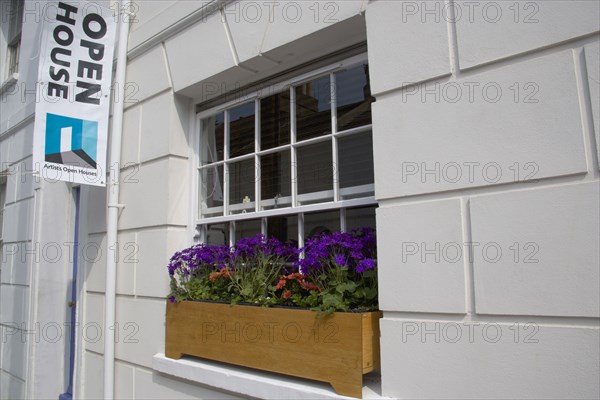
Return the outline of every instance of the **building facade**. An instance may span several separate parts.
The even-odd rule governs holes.
[[[600,394],[600,256],[600,134],[600,5],[594,1],[250,1],[132,1],[126,83],[114,84],[113,107],[125,107],[121,158],[108,163],[121,171],[118,242],[107,246],[107,188],[66,183],[34,173],[32,158],[35,105],[44,100],[36,89],[42,19],[47,11],[47,2],[2,0],[0,151],[1,266],[0,303],[0,399],[55,398],[64,393],[84,399],[103,398],[105,269],[108,246],[117,246],[115,398],[336,398],[330,386],[195,360],[174,361],[164,358],[165,297],[170,290],[166,264],[173,253],[196,242],[225,243],[260,232],[302,244],[310,234],[371,225],[377,230],[382,371],[366,379],[365,398],[597,398]],[[98,2],[117,12],[118,3]]]

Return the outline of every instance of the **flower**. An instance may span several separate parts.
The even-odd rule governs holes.
[[[305,240],[305,246],[299,249],[295,246],[261,234],[238,240],[234,246],[197,244],[174,253],[167,265],[171,289],[168,299],[171,303],[180,300],[222,300],[234,303],[243,302],[265,306],[281,304],[326,311],[358,309],[363,310],[377,309],[376,239],[374,229],[361,228],[350,232],[323,233]]]
[[[286,285],[287,281],[285,278],[281,278],[276,286],[276,289],[279,290],[280,290]]]
[[[336,254],[334,257],[334,261],[338,266],[342,267],[346,266],[346,259],[344,255],[340,254]]]
[[[366,270],[373,269],[375,266],[375,261],[372,259],[368,258],[366,259],[360,260],[358,264],[356,266],[356,272],[361,273],[365,271]]]

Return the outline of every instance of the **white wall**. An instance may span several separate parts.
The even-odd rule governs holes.
[[[164,320],[165,298],[169,290],[166,266],[173,252],[193,243],[189,225],[193,217],[189,204],[192,184],[189,174],[190,135],[193,131],[190,122],[195,116],[192,99],[207,99],[348,46],[365,41],[364,17],[359,14],[365,4],[361,1],[340,2],[335,16],[338,24],[325,20],[324,15],[316,22],[307,2],[298,2],[303,16],[294,23],[287,23],[280,14],[271,24],[265,7],[263,19],[249,21],[245,9],[235,4],[227,6],[224,20],[219,12],[204,17],[185,29],[177,29],[177,22],[197,11],[204,2],[174,1],[156,2],[136,2],[136,21],[132,26],[129,40],[130,58],[127,69],[127,83],[131,89],[125,101],[123,144],[120,166],[122,170],[121,203],[126,205],[119,219],[119,248],[121,252],[117,269],[117,319],[120,329],[116,352],[117,361],[115,395],[119,398],[231,398],[229,394],[171,379],[152,371],[152,355],[164,351]],[[105,290],[104,257],[86,265],[85,325],[102,324]],[[83,399],[102,397],[102,341],[83,340],[82,381],[78,392]],[[106,252],[105,190],[89,189],[88,237]],[[241,66],[237,66],[226,35],[226,28],[231,30],[234,46]],[[124,338],[135,329],[134,342]],[[259,53],[267,55],[272,61],[264,59]],[[131,324],[129,332],[124,328],[127,323]],[[164,29],[173,33],[165,36]]]
[[[595,398],[599,396],[599,271],[598,56],[599,4],[585,1],[517,2],[456,2],[454,20],[443,2],[400,2],[381,0],[370,3],[366,14],[372,87],[377,100],[374,106],[374,147],[376,195],[380,202],[377,221],[380,274],[380,307],[385,311],[382,323],[382,369],[383,395],[404,398]]]
[[[18,81],[4,89],[0,99],[0,171],[7,173],[7,195],[3,229],[2,273],[0,279],[1,302],[0,307],[1,341],[0,398],[26,398],[55,397],[66,390],[65,373],[65,348],[68,332],[64,324],[69,321],[67,314],[67,296],[70,272],[69,245],[72,241],[72,200],[69,186],[64,183],[51,183],[32,175],[33,117],[36,101],[36,89],[39,37],[43,15],[43,3],[25,1]]]
[[[259,18],[242,2],[228,4],[224,19],[217,12],[186,25],[186,18],[200,11],[205,2],[175,1],[138,2],[129,42],[128,92],[115,100],[125,102],[123,150],[119,166],[122,170],[121,203],[126,204],[119,219],[117,295],[116,396],[120,398],[227,398],[230,394],[168,378],[151,370],[152,355],[164,350],[164,298],[169,288],[165,265],[173,252],[191,243],[190,220],[189,134],[193,134],[194,104],[367,40],[374,105],[374,150],[381,280],[383,396],[404,398],[463,397],[598,397],[599,334],[598,241],[599,70],[598,3],[584,1],[456,3],[461,13],[452,24],[444,2],[376,1],[320,2],[317,18],[313,2],[297,2],[301,17],[293,22],[276,9],[272,21],[265,5]],[[7,181],[7,206],[3,236],[6,244],[41,245],[69,240],[72,213],[70,191],[66,184],[35,183],[25,169],[30,169],[35,95],[31,94],[37,73],[38,28],[35,2],[27,2],[26,11],[19,84],[2,95],[0,122],[0,163],[12,172]],[[102,398],[103,335],[93,329],[103,326],[106,252],[106,189],[85,187],[83,225],[88,247],[81,270],[84,294],[81,298],[77,398]],[[69,267],[68,261],[36,263],[13,256],[2,262],[0,320],[6,333],[7,322],[63,322]],[[17,340],[16,333],[0,343],[0,398],[42,398],[58,396],[64,385],[64,342]],[[472,257],[467,256],[468,243],[475,243]]]
[[[0,342],[0,398],[24,398],[28,381],[28,348],[31,343],[26,332],[33,328],[29,321],[31,302],[31,257],[25,255],[25,249],[33,249],[33,220],[34,206],[33,179],[25,170],[31,170],[31,153],[33,124],[31,118],[27,119],[33,109],[33,97],[25,94],[25,89],[30,88],[35,80],[32,76],[37,70],[26,63],[20,63],[20,79],[11,87],[7,87],[0,97],[0,172],[8,173],[6,184],[6,204],[3,227],[2,271],[0,278],[0,327],[2,338]],[[28,51],[35,39],[35,26],[31,17],[26,22],[22,35],[22,59],[35,56],[34,51]]]
[[[117,312],[119,323],[136,323],[138,343],[117,343],[117,396],[141,398],[151,393],[165,397],[225,396],[209,389],[175,381],[151,371],[151,356],[163,350],[164,297],[168,291],[165,264],[173,251],[190,243],[188,154],[192,99],[203,101],[361,41],[368,41],[372,89],[378,100],[374,107],[374,142],[381,279],[383,395],[393,397],[598,397],[598,238],[598,126],[598,8],[591,2],[551,2],[519,3],[514,11],[505,3],[458,4],[463,14],[451,24],[443,2],[378,1],[336,2],[335,21],[315,20],[309,2],[298,2],[305,17],[294,24],[282,17],[269,22],[265,7],[262,19],[241,3],[229,4],[223,17],[214,13],[180,29],[177,22],[199,10],[199,4],[187,2],[141,2],[128,44],[131,56],[126,80],[136,88],[126,105],[122,168],[129,181],[123,183],[121,203],[126,205],[119,222],[119,246],[136,243],[135,262],[119,261]],[[104,283],[102,262],[87,265],[86,322],[102,323]],[[83,396],[89,398],[101,396],[102,343],[85,343]],[[89,238],[104,247],[104,191],[90,191]],[[451,252],[468,250],[470,242],[477,243],[472,257]],[[497,248],[504,252],[500,260],[494,259]]]

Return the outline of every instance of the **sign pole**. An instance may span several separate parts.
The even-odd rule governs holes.
[[[105,306],[104,347],[104,399],[109,400],[114,399],[114,373],[115,329],[116,273],[118,250],[118,244],[117,239],[119,210],[124,206],[119,203],[120,160],[123,119],[124,97],[126,71],[128,35],[130,16],[128,0],[121,0],[119,17],[120,23],[118,46],[117,67],[114,87],[118,90],[119,97],[115,98],[112,123],[112,134],[109,160],[111,164],[108,186],[107,225],[107,252]]]

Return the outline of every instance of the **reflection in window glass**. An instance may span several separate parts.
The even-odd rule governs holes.
[[[202,121],[202,128],[200,148],[200,157],[202,165],[224,160],[224,113],[221,112],[211,117],[207,118]]]
[[[371,124],[372,120],[371,115],[371,104],[373,100],[370,91],[368,72],[368,65],[362,65],[358,67],[336,73],[337,119],[337,130],[341,131],[357,127]]]
[[[289,91],[274,95],[261,100],[261,149],[265,150],[280,146],[285,145],[290,143],[290,100]]]
[[[254,208],[253,202],[255,201],[255,187],[256,171],[254,159],[251,159],[230,164],[228,173],[229,175],[229,186],[230,190],[229,195],[229,204],[232,205],[231,211],[234,213],[241,211],[241,209],[236,209],[233,205],[243,205],[243,209],[247,210]]]
[[[296,95],[297,142],[331,133],[331,85],[329,76],[325,76],[299,86],[295,88]]]
[[[201,119],[199,147],[199,226],[210,244],[229,243],[241,238],[253,236],[262,231],[268,236],[298,245],[300,232],[305,239],[316,234],[339,231],[343,227],[347,232],[359,227],[375,227],[374,168],[371,107],[374,100],[370,92],[368,66],[363,59],[359,64],[339,63],[330,67],[331,73],[323,75],[323,70],[310,81],[303,80],[286,90],[276,85],[265,91],[251,93],[257,99],[233,106],[220,105],[214,108],[211,116]],[[202,115],[209,115],[202,107]]]
[[[376,225],[376,207],[368,207],[348,209],[346,211],[346,229],[349,233],[354,229],[365,227],[371,228],[375,229]]]
[[[374,170],[373,164],[372,141],[372,136],[371,131],[339,138],[338,146],[339,154],[339,174],[341,193],[342,198],[346,199],[350,198],[363,197],[373,194]],[[369,189],[363,186],[370,185]]]
[[[230,128],[230,157],[232,158],[247,154],[254,152],[255,134],[255,104],[252,102],[237,107],[230,110],[229,114]]]
[[[211,166],[201,170],[200,177],[199,193],[200,205],[200,212],[203,217],[222,215],[223,197],[223,185],[222,181],[223,177],[223,166]]]
[[[325,200],[333,198],[333,168],[331,142],[327,141],[300,147],[297,149],[297,167],[298,189],[299,199],[302,204],[307,204],[313,202],[321,202]],[[314,196],[307,196],[305,195],[313,192]],[[328,193],[322,193],[316,194],[316,192],[323,192],[328,190]]]
[[[322,212],[317,213],[305,214],[305,229],[304,227],[305,238],[307,238],[324,233],[332,233],[340,230],[340,214],[338,209],[334,211]]]
[[[206,244],[211,245],[216,245],[229,244],[229,227],[227,223],[221,224],[212,224],[207,226]]]
[[[246,238],[253,237],[260,233],[261,233],[261,219],[254,219],[256,220],[238,221],[235,224],[235,239],[236,241],[242,238]]]
[[[297,245],[298,233],[298,217],[294,214],[289,216],[277,217],[272,217],[267,219],[267,237],[274,237],[283,242]]]
[[[263,209],[270,209],[282,207],[287,207],[291,205],[291,165],[290,150],[261,156],[261,197]]]

